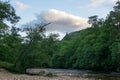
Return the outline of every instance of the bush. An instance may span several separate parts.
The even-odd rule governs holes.
[[[12,70],[13,64],[7,62],[1,61],[0,62],[0,68],[4,68],[8,70]]]

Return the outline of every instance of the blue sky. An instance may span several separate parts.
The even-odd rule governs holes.
[[[112,8],[117,0],[11,0],[10,2],[15,8],[17,13],[21,18],[20,22],[18,24],[19,27],[22,27],[20,26],[26,24],[30,25],[36,23],[40,23],[42,18],[42,21],[49,22],[50,22],[54,23],[47,27],[48,34],[50,32],[60,33],[61,36],[65,35],[65,33],[69,33],[70,32],[80,30],[88,27],[91,26],[87,24],[88,17],[94,15],[98,15],[100,17],[105,18],[106,16],[113,8]]]

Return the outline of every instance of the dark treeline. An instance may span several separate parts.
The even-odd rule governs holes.
[[[62,40],[58,40],[58,35],[56,34],[49,34],[47,37],[45,34],[45,26],[49,25],[51,23],[42,24],[38,24],[34,26],[28,26],[23,29],[18,28],[14,25],[20,20],[20,17],[16,15],[14,8],[7,2],[0,1],[0,67],[19,72],[23,73],[28,68],[56,68],[77,69],[87,69],[94,70],[115,71],[120,71],[120,1],[116,2],[116,4],[114,7],[113,11],[112,11],[107,15],[106,19],[98,19],[98,17],[97,16],[93,16],[89,17],[89,21],[88,21],[91,25],[91,27],[83,30],[67,34],[66,35]],[[26,36],[22,37],[19,33],[22,32],[26,33]],[[12,26],[10,26],[5,23],[6,21],[11,23]]]

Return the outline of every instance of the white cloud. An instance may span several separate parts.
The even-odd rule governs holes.
[[[88,20],[88,19],[77,16],[75,16],[71,14],[67,13],[63,11],[60,11],[55,9],[52,9],[45,11],[39,14],[37,14],[37,19],[33,21],[32,21],[29,23],[28,24],[30,25],[42,23],[40,22],[43,21],[47,23],[49,23],[50,21],[51,25],[50,23],[47,27],[46,25],[46,30],[49,32],[53,32],[58,33],[56,32],[61,33],[59,34],[63,36],[63,34],[71,32],[76,31],[83,29],[84,29],[90,26],[87,22]]]
[[[29,6],[19,1],[16,1],[16,5],[19,11],[22,11],[29,7]]]
[[[39,22],[41,19],[44,20],[46,22],[51,22],[51,23],[47,28],[47,30],[52,31],[68,32],[70,32],[83,29],[89,26],[87,22],[88,20],[88,19],[76,16],[73,15],[65,12],[54,9],[50,9],[50,10],[42,12],[41,14],[37,15],[37,20],[35,21]]]

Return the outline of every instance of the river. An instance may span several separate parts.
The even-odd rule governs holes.
[[[42,71],[44,71],[47,75],[47,73],[51,73],[58,76],[68,76],[77,77],[78,79],[82,80],[82,79],[79,78],[81,78],[89,80],[120,80],[120,73],[113,72],[107,73],[103,72],[105,73],[91,71],[89,70],[75,70],[61,69],[27,69],[27,73],[32,74],[38,74]]]

